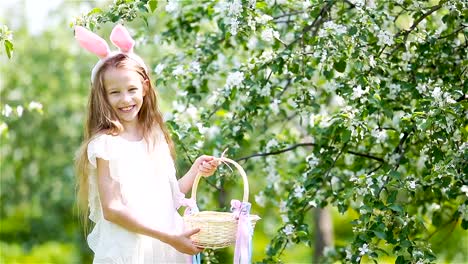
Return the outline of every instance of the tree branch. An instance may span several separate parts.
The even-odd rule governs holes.
[[[322,7],[322,8],[319,14],[315,19],[312,24],[309,25],[303,28],[301,35],[286,46],[286,50],[287,49],[289,48],[299,40],[303,38],[306,32],[315,27],[318,26],[319,23],[326,12],[328,12],[334,3],[334,1],[328,1],[328,3]]]
[[[363,157],[371,159],[376,160],[382,163],[384,162],[384,159],[382,158],[377,157],[372,155],[363,153],[359,153],[354,151],[347,151],[347,153],[352,154],[354,155]]]
[[[291,146],[287,148],[275,151],[264,153],[257,153],[253,154],[237,159],[236,160],[236,161],[240,161],[247,160],[254,157],[263,157],[272,155],[276,155],[289,151],[293,150],[299,147],[310,146],[316,146],[316,144],[307,142],[305,143],[299,143]],[[371,159],[376,160],[383,163],[384,161],[383,159],[369,154],[354,152],[356,151],[346,151],[346,154],[347,153]],[[330,148],[335,149],[334,147],[327,147],[325,148]]]
[[[432,7],[427,13],[423,13],[413,24],[410,28],[409,30],[403,30],[395,34],[394,38],[396,38],[402,35],[404,36],[403,42],[398,45],[398,46],[394,48],[390,54],[392,55],[397,50],[406,42],[408,38],[410,33],[426,18],[433,13],[441,8],[446,1],[443,1],[437,5]]]
[[[300,11],[295,11],[288,13],[287,13],[273,17],[273,20],[277,20],[277,19],[289,16],[305,13],[307,12],[307,10],[304,10]]]
[[[446,35],[440,37],[437,39],[442,39],[447,38],[451,36],[456,34],[466,28],[467,28],[467,26],[462,24],[462,26],[455,31]]]

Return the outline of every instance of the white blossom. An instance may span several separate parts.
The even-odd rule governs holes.
[[[361,248],[360,246],[358,249],[360,253],[361,256],[367,254],[369,251],[368,244],[363,244]]]
[[[7,104],[6,105],[5,103],[4,108],[2,112],[2,115],[6,116],[4,117],[9,117],[11,115],[12,111],[13,111],[11,106]]]
[[[166,12],[173,13],[177,13],[179,10],[180,9],[179,0],[168,0],[168,2],[166,6],[165,7]]]
[[[468,206],[466,204],[462,204],[459,208],[458,210],[461,214],[462,219],[465,219],[463,220],[468,221]]]
[[[262,40],[266,41],[267,42],[271,42],[275,39],[273,38],[279,38],[279,33],[271,28],[269,27],[267,27],[267,28],[263,30],[261,36]]]
[[[410,61],[413,55],[410,51],[405,51],[402,55],[402,60],[406,61]]]
[[[304,0],[306,1],[302,1],[302,7],[303,9],[307,9],[312,5],[310,1],[311,0]]]
[[[23,113],[24,109],[23,106],[20,105],[16,107],[16,111],[19,117],[21,117]]]
[[[260,17],[256,17],[255,19],[257,23],[262,24],[264,24],[273,19],[271,16],[264,14],[263,13]]]
[[[265,205],[265,196],[263,192],[261,192],[257,195],[255,195],[255,200],[257,204],[261,207],[264,207]]]
[[[427,90],[427,88],[426,84],[422,83],[419,83],[416,88],[420,94],[425,94]]]
[[[287,205],[286,201],[280,201],[279,208],[280,212],[282,213],[287,212]]]
[[[43,107],[41,103],[35,101],[31,101],[29,104],[28,109],[32,111],[33,110],[42,110]]]
[[[214,138],[219,134],[220,130],[221,129],[217,126],[212,124],[209,128],[208,127],[207,134],[208,138]]]
[[[267,49],[263,51],[261,56],[260,57],[261,60],[265,62],[269,61],[273,59],[274,55],[273,51],[271,49]]]
[[[372,66],[372,68],[376,66],[376,62],[373,55],[370,55],[369,58],[369,64],[371,68]]]
[[[423,252],[422,252],[419,250],[413,250],[412,254],[415,259],[419,259],[423,257],[424,256]]]
[[[310,201],[307,203],[314,208],[317,208],[317,202],[314,200]]]
[[[244,73],[242,72],[237,71],[235,72],[229,73],[228,78],[227,76],[226,84],[225,86],[230,88],[238,86],[243,82],[244,78]]]
[[[441,100],[441,97],[443,93],[442,92],[440,87],[436,87],[431,94],[431,95],[436,101]]]
[[[184,109],[186,109],[184,104],[183,104],[178,101],[173,101],[172,105],[175,110],[180,113],[184,111],[186,110]]]
[[[380,143],[385,142],[388,136],[387,135],[386,131],[382,129],[377,129],[377,128],[372,131],[372,136],[377,139],[377,142]]]
[[[350,250],[350,249],[347,248],[345,251],[346,253],[346,257],[344,257],[348,260],[351,260],[352,256],[352,254]]]
[[[241,0],[233,0],[233,1],[228,3],[227,7],[228,11],[228,15],[231,16],[237,16],[241,13],[243,9]]]
[[[200,68],[200,63],[197,61],[193,61],[192,63],[191,61],[190,67],[190,71],[196,74],[200,73],[201,69]]]
[[[386,31],[380,31],[377,36],[379,40],[377,44],[380,46],[386,45],[390,46],[394,44],[393,36],[390,32]]]
[[[293,234],[295,229],[293,225],[291,224],[287,224],[283,230],[286,235],[289,236]]]
[[[465,193],[468,198],[468,186],[467,185],[463,185],[461,188],[461,191]]]
[[[256,31],[256,21],[253,19],[252,18],[250,15],[247,19],[247,24],[251,29],[252,31]]]
[[[391,154],[386,157],[388,157],[388,161],[390,165],[396,165],[400,158],[400,154],[396,153],[392,154]]]
[[[365,0],[350,0],[348,1],[358,7],[361,7],[365,5]]]
[[[248,49],[251,50],[255,49],[256,48],[258,43],[258,39],[254,36],[250,38],[247,44]]]
[[[271,139],[267,142],[266,147],[266,151],[268,152],[277,147],[278,145],[278,143],[276,139],[274,138],[272,139]]]
[[[279,112],[279,106],[280,100],[278,99],[274,99],[272,103],[270,104],[270,108],[274,114],[278,114]]]
[[[262,96],[266,97],[270,95],[271,89],[270,91],[271,86],[270,83],[265,84],[261,89],[260,88],[259,94]]]
[[[430,211],[436,211],[440,209],[441,208],[439,204],[433,203],[428,207]]]
[[[159,64],[155,67],[154,71],[157,75],[161,74],[165,67],[165,65],[160,63],[161,64]]]
[[[311,155],[310,153],[310,155],[306,157],[306,160],[311,168],[312,168],[316,167],[319,163],[320,160],[312,153]]]
[[[319,30],[318,35],[320,37],[325,37],[329,35],[330,34],[333,36],[345,34],[347,31],[347,30],[346,26],[337,24],[333,21],[328,21],[324,23],[322,29]]]
[[[357,86],[353,88],[353,93],[351,97],[354,100],[358,98],[361,98],[364,94],[368,93],[368,88],[364,89],[362,89],[361,85],[357,85]]]
[[[416,181],[411,181],[408,183],[408,187],[413,190],[416,189]]]
[[[398,84],[391,83],[389,86],[390,93],[388,95],[389,98],[393,100],[395,99],[397,95],[400,91],[401,90],[401,86]]]
[[[294,197],[298,198],[302,198],[304,194],[305,190],[303,186],[296,186],[294,189]]]
[[[180,65],[176,67],[172,72],[173,75],[176,76],[184,75],[185,73],[185,71],[183,65]]]
[[[238,132],[239,130],[240,132],[241,127],[237,125],[238,126],[234,126],[232,130],[232,131],[234,134]]]
[[[185,110],[185,112],[191,119],[196,120],[198,116],[198,110],[195,106],[191,105]]]
[[[236,18],[232,18],[230,23],[229,23],[231,27],[230,28],[230,33],[233,35],[237,35],[238,31],[239,22]]]

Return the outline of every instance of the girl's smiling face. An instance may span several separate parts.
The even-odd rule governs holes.
[[[104,85],[109,103],[116,113],[118,117],[124,126],[129,125],[136,125],[138,121],[138,115],[143,103],[143,98],[145,95],[145,87],[147,80],[143,81],[142,77],[136,71],[120,68],[111,67],[104,72]]]

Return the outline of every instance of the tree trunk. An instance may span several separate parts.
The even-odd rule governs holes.
[[[320,258],[323,256],[323,251],[325,247],[333,245],[333,226],[330,211],[326,208],[322,209],[318,208],[314,210],[315,241],[315,249],[313,259],[313,263],[319,263]]]

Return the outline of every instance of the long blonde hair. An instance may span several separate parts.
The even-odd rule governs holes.
[[[175,160],[175,152],[173,142],[165,125],[160,111],[156,92],[149,77],[149,74],[135,61],[124,54],[118,54],[105,62],[99,70],[91,86],[91,91],[88,101],[88,114],[84,129],[84,140],[77,153],[75,161],[75,167],[77,178],[77,198],[78,212],[84,226],[85,234],[88,230],[88,218],[89,210],[88,205],[89,183],[88,175],[90,167],[87,152],[87,148],[90,141],[96,136],[100,134],[108,134],[117,135],[123,131],[123,127],[117,115],[109,103],[104,85],[104,74],[108,68],[116,68],[132,70],[138,73],[142,78],[142,82],[148,80],[145,94],[140,112],[138,114],[138,120],[143,130],[143,135],[146,141],[155,144],[157,140],[153,139],[159,125],[169,146],[172,158]]]

